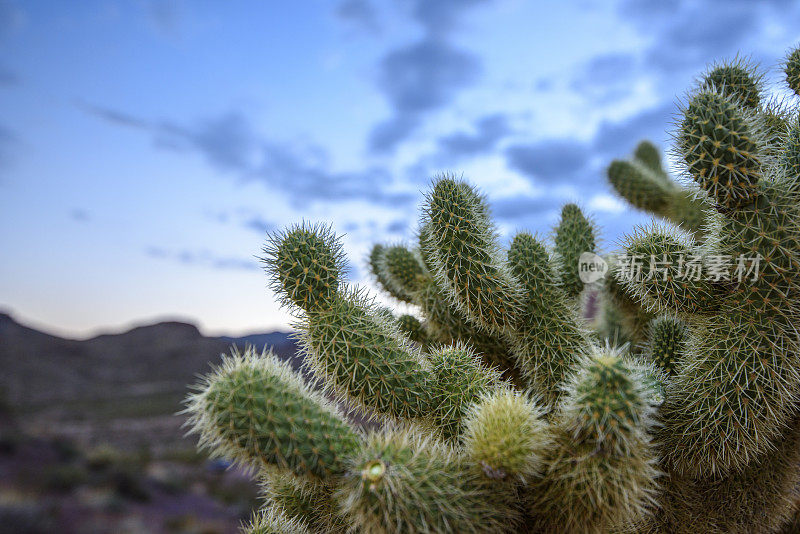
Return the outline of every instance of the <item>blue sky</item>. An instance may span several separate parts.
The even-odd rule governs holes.
[[[369,283],[363,260],[372,243],[411,241],[421,194],[436,172],[459,172],[489,195],[502,234],[525,228],[547,235],[563,202],[578,201],[598,222],[608,251],[631,226],[648,220],[615,200],[602,175],[610,160],[627,155],[641,138],[648,138],[667,148],[676,102],[708,62],[745,54],[768,70],[768,80],[778,79],[777,63],[800,39],[800,4],[791,1],[707,0],[541,1],[504,0],[150,1],[0,1],[0,308],[49,331],[80,337],[167,317],[194,321],[207,333],[238,333],[288,327],[289,316],[279,308],[257,260],[266,232],[302,220],[327,221],[343,236],[354,282]]]

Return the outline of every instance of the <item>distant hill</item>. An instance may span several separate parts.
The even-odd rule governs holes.
[[[0,313],[0,387],[11,405],[25,410],[67,401],[85,401],[168,393],[185,394],[187,385],[195,381],[197,375],[209,370],[209,363],[219,361],[220,354],[228,352],[232,344],[244,349],[245,344],[255,345],[259,350],[265,345],[297,367],[296,348],[288,333],[278,332],[250,335],[242,337],[205,337],[194,325],[178,322],[164,322],[134,328],[121,334],[103,334],[87,340],[70,340],[44,333],[20,324],[7,314]]]
[[[10,315],[0,313],[0,496],[13,495],[13,499],[0,499],[0,533],[75,532],[144,532],[160,534],[175,532],[213,532],[223,534],[239,532],[238,525],[258,503],[258,485],[237,469],[221,470],[222,463],[206,463],[206,455],[195,452],[197,436],[185,437],[186,414],[180,414],[191,383],[233,345],[273,346],[278,355],[296,364],[296,348],[287,333],[256,334],[239,338],[203,336],[194,324],[166,322],[137,327],[123,333],[101,335],[85,340],[73,340],[47,334],[18,323]]]

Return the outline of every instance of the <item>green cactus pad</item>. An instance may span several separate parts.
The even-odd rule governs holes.
[[[248,523],[242,526],[242,534],[311,534],[311,532],[302,521],[288,517],[281,512],[271,508],[267,508],[254,514],[253,519]]]
[[[722,207],[732,209],[748,204],[755,198],[755,185],[761,175],[761,159],[759,153],[758,128],[738,106],[719,94],[708,92],[701,92],[692,99],[684,112],[684,118],[680,126],[678,144],[689,173],[700,186]]]
[[[780,155],[781,165],[784,171],[785,181],[788,186],[789,193],[794,200],[800,198],[800,120],[796,120],[788,132],[784,146],[781,151]]]
[[[427,383],[430,377],[419,349],[411,345],[397,330],[393,331],[391,322],[375,317],[370,301],[355,292],[335,300],[329,308],[309,316],[301,326],[305,362],[318,377],[324,379],[327,387],[340,396],[349,400],[368,415],[373,411],[397,418],[423,418],[429,414],[430,399]]]
[[[650,322],[648,340],[645,351],[645,357],[667,373],[673,374],[677,366],[686,353],[686,343],[688,335],[688,330],[686,324],[675,316],[669,315],[662,315]]]
[[[484,367],[478,357],[466,346],[459,344],[453,346],[440,348],[430,354],[433,378],[430,385],[434,424],[446,439],[457,438],[461,432],[461,422],[469,405],[479,397],[497,386],[500,377],[496,370]]]
[[[407,336],[411,340],[424,345],[427,343],[428,339],[422,324],[416,317],[408,314],[403,314],[398,319],[398,326],[401,332]]]
[[[634,159],[637,160],[643,164],[658,177],[666,182],[670,182],[668,177],[662,166],[661,159],[661,155],[657,147],[651,142],[643,139],[637,146],[634,152]]]
[[[560,273],[561,287],[569,298],[577,298],[583,289],[584,284],[580,277],[579,266],[579,259],[583,253],[588,252],[594,253],[596,247],[595,230],[591,222],[586,218],[577,205],[573,204],[567,204],[562,209],[560,222],[555,232],[554,240],[557,259],[556,266]]]
[[[570,385],[554,430],[555,443],[547,452],[543,479],[532,485],[528,493],[531,511],[538,520],[538,526],[543,531],[603,533],[625,530],[643,519],[654,506],[656,492],[657,456],[647,434],[653,423],[653,410],[642,372],[633,364],[625,360],[618,350],[606,349],[588,356],[582,361],[580,370]]]
[[[400,301],[408,301],[409,295],[403,292],[401,293],[395,292],[395,286],[389,281],[388,274],[383,268],[383,257],[387,248],[380,244],[375,244],[371,250],[368,259],[370,271],[375,278],[380,288],[390,294],[391,296]]]
[[[187,411],[190,415],[191,432],[199,434],[201,446],[209,449],[216,455],[250,466],[271,465],[299,474],[323,477],[344,472],[344,460],[358,448],[360,439],[358,435],[324,397],[310,390],[288,365],[270,353],[259,355],[250,347],[243,355],[236,352],[223,358],[223,362],[198,385],[198,391],[187,399]]]
[[[737,59],[732,61],[719,64],[710,69],[703,77],[700,85],[702,90],[717,93],[740,105],[754,109],[758,107],[761,99],[762,79],[753,66],[743,59]]]
[[[436,266],[437,277],[458,307],[469,317],[491,332],[505,333],[512,327],[514,315],[519,306],[519,294],[498,260],[499,252],[495,232],[487,211],[479,196],[465,183],[449,177],[443,177],[436,181],[425,202],[424,213],[430,228],[429,247]]]
[[[304,224],[290,228],[285,232],[273,234],[264,249],[265,256],[262,260],[272,278],[273,289],[286,303],[290,303],[308,312],[328,306],[338,293],[340,277],[344,269],[344,259],[340,243],[329,227],[322,225],[311,225]]]
[[[270,469],[262,472],[262,493],[268,508],[280,512],[283,516],[301,522],[313,532],[328,534],[336,534],[347,529],[347,521],[339,512],[332,496],[332,485],[307,477],[301,477],[276,469]]]
[[[550,293],[557,284],[557,277],[550,261],[549,255],[544,245],[529,233],[521,232],[514,236],[508,251],[508,260],[512,273],[522,285],[526,293],[527,300],[543,304],[551,298]]]
[[[589,335],[573,304],[556,282],[545,247],[528,233],[521,233],[514,237],[508,253],[508,260],[512,272],[525,288],[525,311],[519,314],[518,324],[513,336],[514,350],[521,370],[529,378],[542,396],[542,400],[549,405],[555,403],[562,393],[561,383],[572,370],[572,366],[580,355],[591,346]]]
[[[667,400],[662,409],[663,426],[657,435],[663,446],[666,463],[681,475],[701,478],[721,475],[742,469],[772,447],[773,440],[779,435],[791,415],[800,385],[800,361],[797,340],[783,335],[777,321],[749,313],[723,309],[719,314],[708,320],[689,339],[687,352],[692,355],[691,365],[681,366],[668,385]]]
[[[517,391],[505,388],[499,388],[484,394],[472,405],[465,418],[464,427],[463,444],[467,457],[481,469],[489,479],[504,481],[528,481],[541,472],[544,453],[551,443],[550,431],[544,419],[544,411],[536,401]]]
[[[609,348],[598,352],[581,362],[580,370],[570,387],[570,392],[563,407],[564,413],[564,426],[570,430],[575,440],[579,442],[588,440],[605,449],[623,452],[627,452],[632,446],[636,446],[634,438],[640,438],[644,430],[652,424],[648,419],[652,412],[644,385],[642,371],[632,367],[630,363],[623,358],[621,351]]]
[[[395,245],[385,249],[382,255],[379,268],[383,271],[383,279],[391,286],[391,295],[402,295],[405,302],[414,302],[413,296],[419,289],[419,278],[423,273],[422,265],[412,252],[402,245]]]
[[[790,89],[795,92],[795,94],[800,95],[800,48],[794,48],[789,54],[784,66],[784,72],[786,76],[786,82]]]
[[[636,298],[650,311],[659,312],[673,311],[678,312],[709,313],[716,309],[719,302],[705,274],[702,252],[694,246],[693,239],[687,234],[669,226],[655,224],[648,228],[641,228],[628,238],[625,247],[625,254],[619,258],[619,263],[614,272],[615,277],[628,293]]]
[[[512,503],[513,495],[510,490],[488,484],[479,471],[468,469],[451,449],[413,431],[402,431],[372,436],[367,445],[353,460],[336,495],[342,510],[354,521],[353,525],[359,532],[395,534],[413,532],[441,534],[452,533],[505,533],[517,523],[517,515]]]
[[[436,342],[446,345],[461,342],[470,345],[486,365],[497,368],[502,372],[504,377],[515,382],[519,381],[519,374],[514,362],[509,343],[501,337],[481,331],[465,317],[463,313],[452,305],[446,295],[436,282],[431,277],[425,277],[421,282],[421,288],[417,295],[418,303],[426,319],[425,328],[429,343]]]
[[[701,238],[703,232],[705,203],[692,191],[672,180],[661,167],[659,151],[651,142],[643,141],[638,145],[632,160],[614,160],[607,169],[607,176],[610,184],[619,195],[637,209],[647,211],[664,218]]]
[[[792,192],[796,186],[793,177],[779,175],[778,179],[762,182],[759,186],[759,197],[748,209],[736,211],[725,216],[717,215],[713,223],[719,227],[718,237],[714,242],[713,254],[730,258],[730,291],[725,300],[733,308],[747,312],[784,318],[787,323],[799,320],[798,311],[791,303],[800,290],[800,280],[797,275],[800,264],[800,230],[797,225],[800,220],[800,209]]]
[[[669,199],[669,191],[662,180],[655,177],[653,172],[640,163],[623,160],[616,160],[611,163],[607,171],[609,182],[618,194],[637,208],[659,214],[663,212]]]
[[[800,420],[795,416],[775,442],[775,449],[767,452],[756,462],[726,476],[696,478],[670,473],[662,482],[663,490],[659,498],[661,506],[654,516],[636,532],[647,534],[696,534],[701,532],[752,533],[765,534],[770,533],[793,534],[800,532],[795,525],[788,524],[793,514],[797,514],[797,489],[800,485],[800,470],[796,469],[800,461]]]

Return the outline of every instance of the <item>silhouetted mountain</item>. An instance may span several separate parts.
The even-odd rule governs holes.
[[[0,385],[12,406],[30,408],[66,401],[102,399],[174,392],[183,395],[188,384],[195,381],[196,375],[208,371],[209,362],[217,362],[221,353],[228,352],[232,344],[242,348],[249,343],[260,349],[265,345],[273,348],[275,353],[297,365],[295,357],[296,348],[288,333],[255,334],[238,338],[203,336],[195,325],[178,322],[166,322],[136,327],[121,334],[103,334],[87,340],[70,340],[47,334],[17,323],[9,314],[0,313]]]

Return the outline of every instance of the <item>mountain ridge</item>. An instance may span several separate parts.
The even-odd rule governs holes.
[[[184,392],[188,383],[194,382],[196,375],[207,371],[210,363],[219,361],[220,354],[228,352],[233,345],[242,350],[246,344],[255,345],[258,350],[265,346],[297,367],[296,346],[288,332],[255,333],[244,336],[204,336],[195,324],[171,320],[135,326],[121,333],[103,333],[84,340],[67,339],[19,323],[9,312],[0,312],[0,363],[5,371],[0,376],[0,385],[9,404],[23,408],[60,402],[126,396],[147,389],[179,393]]]

